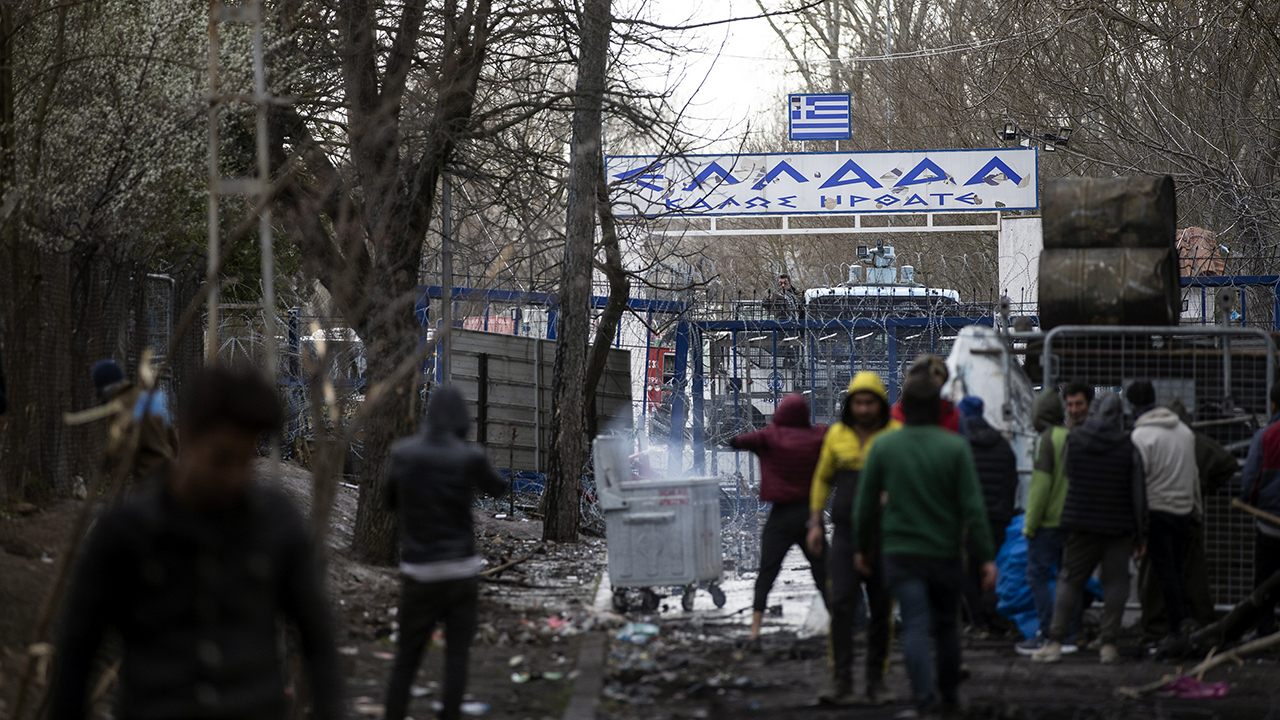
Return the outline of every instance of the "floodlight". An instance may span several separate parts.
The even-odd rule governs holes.
[[[1068,144],[1073,130],[1071,127],[1065,126],[1059,126],[1057,143],[1064,146]]]
[[[857,245],[856,248],[856,257],[860,259],[864,259],[870,256],[869,247],[865,245]]]
[[[1002,138],[1006,141],[1011,141],[1017,139],[1017,126],[1012,122],[1006,122],[1001,133]]]
[[[1032,143],[1032,138],[1028,137],[1024,137],[1019,143],[1020,146],[1025,147],[1032,147],[1033,141]]]
[[[1051,142],[1045,142],[1043,148],[1046,152],[1056,152],[1057,148],[1055,144]]]

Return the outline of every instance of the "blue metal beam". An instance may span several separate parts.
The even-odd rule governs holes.
[[[896,318],[876,319],[870,318],[792,321],[761,320],[755,321],[741,320],[695,321],[690,323],[702,331],[757,331],[818,330],[834,327],[876,329],[907,327],[917,328],[934,326],[954,328],[961,328],[972,325],[993,325],[994,321],[993,317],[966,318],[962,317],[917,317],[913,318]]]
[[[1218,276],[1182,277],[1180,281],[1182,287],[1227,287],[1247,285],[1262,286],[1274,286],[1280,283],[1280,275],[1253,275],[1251,276]]]
[[[704,442],[705,430],[704,397],[704,370],[702,349],[703,342],[701,333],[694,332],[692,345],[693,361],[693,370],[691,403],[693,415],[692,420],[693,467],[695,473],[702,476],[705,472],[705,447]]]
[[[685,398],[687,367],[690,342],[690,323],[682,322],[677,325],[674,350],[675,364],[672,382],[672,395],[668,450],[668,464],[667,471],[668,477],[678,477],[683,474],[683,461],[685,412]]]

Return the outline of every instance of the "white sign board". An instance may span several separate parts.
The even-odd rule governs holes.
[[[657,156],[615,156],[606,159],[606,170],[617,216],[696,216],[985,211],[1038,208],[1038,160],[1036,148],[889,152]]]
[[[847,94],[791,94],[788,99],[789,137],[791,141],[822,140],[842,140],[852,138],[851,113],[851,96]]]

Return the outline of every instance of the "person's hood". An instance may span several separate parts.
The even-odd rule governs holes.
[[[810,427],[810,413],[808,403],[802,395],[794,393],[785,396],[780,402],[772,418],[772,422],[777,425],[787,427]]]
[[[423,429],[426,434],[437,436],[452,434],[459,438],[465,438],[470,426],[470,421],[465,401],[460,392],[450,386],[442,386],[433,390],[430,395]]]
[[[1171,409],[1157,406],[1140,415],[1135,422],[1135,427],[1139,427],[1154,426],[1171,429],[1179,425],[1182,421],[1178,414]]]
[[[981,447],[992,447],[997,445],[1004,437],[980,415],[968,417],[964,421],[965,431],[971,445]]]
[[[1072,432],[1080,436],[1086,444],[1085,449],[1099,449],[1111,446],[1125,439],[1128,434],[1124,428],[1123,406],[1120,396],[1115,394],[1109,394],[1095,402],[1090,414],[1084,423]]]
[[[1174,397],[1166,401],[1165,406],[1176,414],[1182,422],[1190,427],[1192,418],[1185,406],[1179,398]]]
[[[889,401],[887,391],[879,375],[871,371],[859,371],[852,379],[847,387],[847,395],[851,396],[858,392],[871,392],[878,396],[887,406]]]
[[[1051,427],[1063,425],[1065,420],[1065,411],[1061,399],[1054,390],[1045,390],[1037,395],[1033,403],[1032,414],[1034,427],[1037,432],[1043,432]]]

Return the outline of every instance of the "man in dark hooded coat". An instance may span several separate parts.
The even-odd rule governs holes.
[[[1111,394],[1100,400],[1094,413],[1066,439],[1065,468],[1070,479],[1060,524],[1067,534],[1059,576],[1048,643],[1031,655],[1033,662],[1060,662],[1063,642],[1093,570],[1101,563],[1104,600],[1100,634],[1100,660],[1104,665],[1120,662],[1116,642],[1129,590],[1129,561],[1131,554],[1145,554],[1146,485],[1142,459],[1124,428],[1120,396]]]
[[[421,432],[399,441],[392,446],[388,476],[388,503],[400,515],[402,594],[399,607],[400,640],[386,695],[386,718],[399,720],[407,715],[410,686],[437,623],[445,623],[445,680],[440,719],[459,719],[466,684],[469,648],[475,634],[479,579],[483,561],[476,551],[471,508],[476,491],[498,496],[506,493],[506,483],[489,464],[484,448],[465,439],[470,423],[465,402],[457,390],[447,386],[433,390]]]

